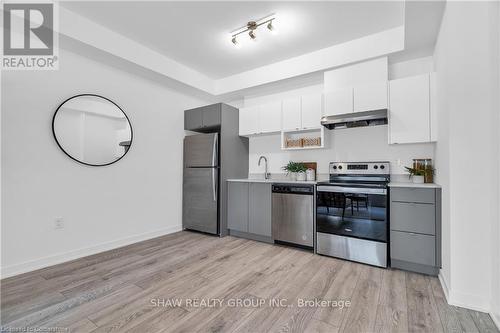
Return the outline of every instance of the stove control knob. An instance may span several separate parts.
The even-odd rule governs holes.
[[[337,168],[336,164],[335,166],[334,164],[333,169],[336,170]]]
[[[339,167],[338,165],[338,169],[342,169],[342,168],[341,164]]]
[[[378,166],[376,165],[375,164],[373,168],[375,169],[378,169]]]
[[[385,169],[385,167],[386,166],[382,165],[381,164],[380,169]]]

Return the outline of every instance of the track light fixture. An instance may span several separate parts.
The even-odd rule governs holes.
[[[247,33],[251,40],[256,41],[257,36],[256,33],[257,28],[263,25],[267,24],[267,29],[271,32],[275,32],[275,27],[273,23],[275,19],[275,14],[271,15],[256,21],[250,21],[244,26],[231,32],[231,41],[235,47],[240,47],[237,37],[242,34]]]

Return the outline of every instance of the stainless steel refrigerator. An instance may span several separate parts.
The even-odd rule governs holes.
[[[219,234],[218,211],[219,183],[219,133],[209,133],[207,134],[198,134],[184,137],[184,168],[183,191],[183,228],[188,229],[195,230],[213,234]]]
[[[248,177],[248,138],[239,136],[239,114],[238,109],[223,103],[218,103],[187,110],[184,114],[184,129],[189,131],[184,140],[183,217],[183,228],[223,236],[228,235],[227,222],[227,179]],[[191,135],[193,131],[200,134]]]

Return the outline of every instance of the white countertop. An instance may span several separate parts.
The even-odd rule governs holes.
[[[260,183],[270,183],[270,184],[274,183],[295,184],[307,184],[314,185],[322,181],[321,179],[314,181],[297,181],[293,180],[283,177],[279,177],[275,178],[268,179],[260,178],[247,178],[229,179],[226,181],[233,182]],[[395,181],[388,184],[389,187],[395,187],[418,188],[441,188],[441,186],[437,184],[433,183],[416,184],[416,183],[401,181]]]
[[[300,184],[309,184],[314,185],[318,182],[316,181],[296,181],[288,179],[259,179],[246,178],[242,179],[229,179],[226,181],[233,182],[238,182],[259,183],[268,183],[273,184],[271,183]]]
[[[433,183],[426,183],[420,184],[409,182],[391,182],[387,185],[390,187],[397,187],[416,188],[441,188],[441,186],[437,184]]]

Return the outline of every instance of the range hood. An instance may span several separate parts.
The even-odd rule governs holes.
[[[322,117],[321,122],[322,125],[329,129],[333,129],[348,128],[370,126],[382,125],[387,124],[387,109],[379,109],[370,111],[356,112]]]

